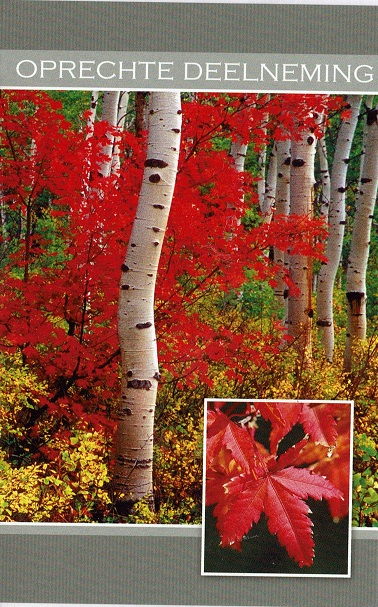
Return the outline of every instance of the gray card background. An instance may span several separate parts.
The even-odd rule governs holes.
[[[200,577],[200,529],[187,527],[107,528],[97,526],[13,525],[2,524],[0,528],[0,602],[156,604],[160,605],[254,605],[300,607],[375,607],[378,583],[378,530],[352,530],[352,579],[319,578]],[[378,55],[378,37],[376,33],[378,7],[293,5],[194,4],[107,2],[60,2],[17,0],[0,0],[0,51],[2,86],[7,86],[7,67],[2,50],[72,50],[80,59],[81,51],[136,51],[151,52],[254,53],[344,55]]]

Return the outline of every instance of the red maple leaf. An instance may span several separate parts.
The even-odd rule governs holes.
[[[210,431],[211,456],[207,455],[206,504],[216,503],[213,514],[217,521],[216,526],[219,532],[222,546],[227,546],[240,551],[243,537],[260,518],[263,512],[267,518],[268,529],[272,534],[276,534],[279,541],[286,549],[290,557],[296,560],[300,567],[312,565],[314,556],[314,544],[309,507],[305,500],[310,497],[317,500],[326,499],[343,499],[343,495],[329,480],[304,468],[297,468],[292,465],[298,461],[299,453],[308,441],[306,437],[277,458],[269,453],[255,441],[246,428],[241,428],[228,419],[228,425],[237,429],[225,431],[227,416],[218,410],[209,412],[211,420]],[[244,459],[240,454],[246,447],[248,440],[250,455],[245,454]],[[214,448],[214,436],[217,436],[218,456]]]

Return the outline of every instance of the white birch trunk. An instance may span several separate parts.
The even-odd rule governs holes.
[[[277,142],[277,172],[276,195],[276,212],[278,216],[288,216],[290,211],[290,160],[291,140]],[[286,309],[288,290],[287,286],[283,278],[288,267],[289,260],[286,252],[275,247],[274,252],[274,260],[278,265],[282,267],[282,271],[277,276],[277,285],[274,291],[279,307]]]
[[[243,172],[244,170],[245,161],[247,150],[248,145],[243,143],[239,137],[236,142],[232,142],[230,149],[230,154],[234,160],[235,166],[237,172]]]
[[[117,127],[119,91],[105,91],[103,97],[102,121],[108,122],[110,126]],[[114,141],[114,135],[107,132],[107,144],[103,147],[102,151],[104,158],[100,165],[99,170],[100,175],[107,178],[111,172]]]
[[[265,187],[262,205],[262,213],[264,217],[264,222],[270,223],[275,206],[276,196],[277,174],[277,151],[276,144],[274,144],[272,150],[269,160],[268,168],[265,181]]]
[[[99,92],[98,90],[93,90],[91,96],[91,101],[88,115],[86,124],[87,130],[86,139],[89,139],[93,134],[94,125],[97,111],[98,98]]]
[[[326,146],[325,137],[323,136],[318,142],[317,147],[321,179],[321,185],[320,208],[320,215],[324,218],[325,222],[328,222],[329,209],[331,197],[331,188],[328,158],[327,150]]]
[[[348,317],[348,323],[344,361],[346,370],[350,370],[352,362],[353,350],[356,340],[364,340],[366,336],[366,303],[367,299],[366,274],[370,244],[370,233],[377,193],[378,181],[378,126],[377,122],[378,112],[378,104],[375,108],[367,110],[367,131],[366,144],[360,188],[357,198],[352,234],[350,253],[348,262],[346,290]]]
[[[135,218],[124,263],[122,267],[118,321],[119,337],[122,356],[122,402],[119,412],[117,438],[117,454],[113,486],[117,505],[120,513],[128,510],[132,504],[146,496],[152,500],[153,491],[152,472],[154,413],[159,376],[158,360],[154,321],[154,295],[157,270],[175,184],[180,144],[181,122],[180,94],[175,92],[155,92],[150,95],[149,127],[147,159]]]
[[[125,125],[127,110],[129,99],[129,93],[125,91],[121,91],[119,95],[117,115],[117,127],[119,131],[119,134],[115,136],[114,142],[112,162],[111,171],[112,174],[118,174],[120,167],[120,149],[121,135]]]
[[[295,347],[304,362],[309,362],[312,356],[311,345],[312,305],[312,266],[310,257],[300,255],[289,255],[289,272],[292,280],[300,292],[298,296],[289,295],[288,302],[288,314],[287,318],[288,334],[294,338]],[[290,215],[297,215],[311,218],[313,213],[314,163],[316,144],[315,136],[310,132],[304,132],[300,141],[293,141],[291,151],[290,192]]]
[[[340,127],[337,139],[331,175],[331,199],[328,216],[329,234],[326,245],[325,255],[328,261],[322,265],[319,275],[317,293],[317,325],[321,330],[324,349],[327,360],[332,363],[334,347],[333,291],[337,272],[340,263],[346,220],[345,202],[346,190],[346,179],[350,153],[354,134],[357,124],[361,100],[361,96],[351,96],[346,99],[351,107],[351,116],[349,120],[342,123]]]

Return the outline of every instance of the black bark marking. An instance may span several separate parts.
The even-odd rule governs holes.
[[[148,391],[152,387],[152,383],[148,380],[144,380],[134,379],[127,382],[127,386],[128,388],[137,389],[143,389]]]
[[[332,322],[331,321],[323,320],[319,320],[316,322],[317,326],[322,327],[328,327],[332,326]]]
[[[310,309],[306,311],[307,314],[309,318],[313,318],[314,314],[314,313],[313,309]]]
[[[152,323],[148,321],[148,322],[141,323],[137,323],[136,326],[136,328],[140,329],[144,329],[148,328],[152,326]]]
[[[160,242],[158,241],[154,241],[153,243],[155,247],[159,246]]]
[[[133,373],[130,369],[127,373],[128,378],[129,377],[132,377]]]
[[[291,162],[291,157],[287,157],[284,162],[283,164],[287,166],[289,166]]]
[[[180,108],[177,112],[177,115],[181,115],[182,114],[182,110]]]
[[[344,160],[343,158],[343,162],[348,165],[350,161],[350,159],[349,158],[345,158]]]
[[[176,128],[175,128],[171,129],[171,130],[176,133],[180,133],[180,129]]]
[[[155,380],[160,381],[161,375],[159,372],[155,372],[155,373],[153,377]]]
[[[310,136],[307,138],[307,142],[310,146],[311,145],[314,143],[314,137]]]
[[[135,248],[137,245],[134,243],[133,242],[130,246],[133,248]]]
[[[152,183],[158,183],[161,179],[160,175],[158,174],[152,174],[151,176],[150,174],[149,181]]]
[[[283,175],[280,171],[278,174],[278,178],[282,178],[283,176]]]
[[[130,416],[132,415],[132,412],[130,408],[126,407],[122,409],[122,411],[125,415]]]
[[[130,269],[126,264],[122,264],[121,268],[122,272],[128,272]]]
[[[153,277],[153,274],[152,273],[148,273],[147,276],[149,277]]]
[[[157,233],[161,231],[160,228],[156,227],[153,227],[152,230],[156,233]]]
[[[347,191],[347,187],[341,187],[336,190],[340,193],[343,193]]]
[[[297,158],[299,159],[295,159],[292,161],[292,165],[295,167],[301,167],[305,165],[305,161],[303,159]]]
[[[284,299],[287,299],[289,296],[289,289],[284,289],[283,296]]]
[[[365,296],[365,293],[361,292],[347,292],[346,295],[348,301],[351,308],[352,314],[356,316],[361,314],[361,303]]]
[[[168,163],[162,160],[158,159],[150,158],[152,159],[147,159],[144,164],[145,167],[158,168],[164,168],[168,166]]]
[[[130,287],[131,286],[126,284],[121,286],[121,290],[129,290]]]
[[[373,180],[369,178],[362,178],[361,181],[362,184],[370,183]]]
[[[374,109],[371,109],[367,107],[367,125],[370,126],[373,124],[377,122],[377,120],[378,110],[373,108]]]
[[[161,204],[153,204],[153,208],[154,208],[162,210],[166,207],[165,206]]]

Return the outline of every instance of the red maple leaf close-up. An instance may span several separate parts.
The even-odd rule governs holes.
[[[265,515],[269,532],[275,535],[290,557],[296,561],[300,568],[312,566],[314,558],[313,522],[307,499],[328,500],[332,511],[346,515],[348,510],[348,495],[349,458],[345,457],[345,441],[338,440],[337,424],[332,414],[334,403],[287,402],[267,403],[257,402],[246,404],[244,417],[233,415],[233,404],[229,408],[226,403],[210,403],[207,415],[206,506],[215,505],[213,512],[220,538],[220,546],[242,551],[242,540],[253,526]],[[271,429],[270,451],[256,439],[259,423],[264,415],[269,421]],[[299,422],[306,435],[286,448],[279,443]],[[306,453],[309,458],[311,445],[319,445],[322,450],[311,458],[311,466],[306,466]],[[349,428],[349,407],[344,406],[343,418],[348,420],[341,428],[346,432]],[[339,443],[343,451],[343,456],[337,463],[336,458]],[[332,471],[331,478],[326,478],[327,470]],[[334,466],[327,466],[327,461],[332,459]],[[343,483],[333,482],[335,478],[342,479]],[[343,410],[340,406],[337,413]]]

